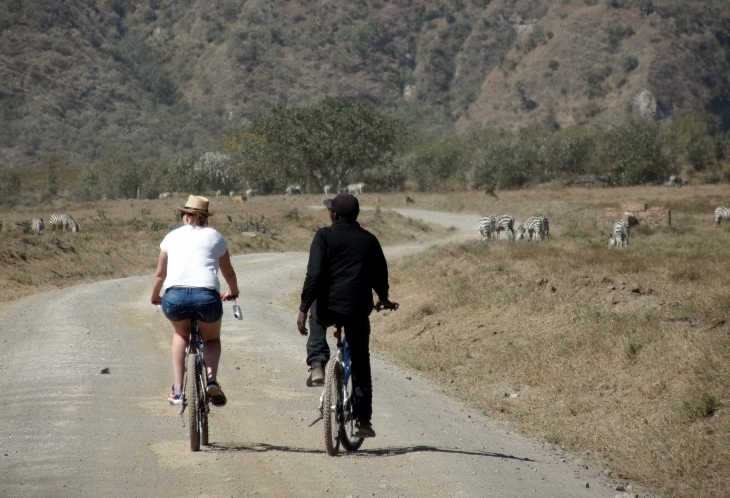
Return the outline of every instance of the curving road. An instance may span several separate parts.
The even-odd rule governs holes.
[[[32,296],[0,307],[0,338],[4,350],[0,362],[0,496],[27,497],[289,497],[333,496],[476,497],[615,497],[615,484],[599,479],[600,469],[586,468],[582,461],[540,441],[522,437],[444,395],[431,384],[374,356],[374,426],[379,436],[365,442],[361,451],[332,459],[323,453],[322,425],[308,426],[315,416],[320,391],[304,387],[306,373],[304,339],[295,331],[295,313],[282,304],[300,289],[306,266],[306,253],[246,255],[234,258],[242,292],[243,321],[234,321],[228,304],[222,332],[224,352],[219,377],[230,401],[224,409],[214,409],[210,419],[212,446],[198,453],[189,452],[188,431],[182,427],[178,407],[171,407],[166,399],[171,377],[169,354],[170,328],[160,311],[147,303],[151,277],[137,277],[90,284]],[[475,236],[478,217],[402,209],[403,214],[457,228],[452,239]],[[389,259],[419,251],[424,244],[387,249]]]

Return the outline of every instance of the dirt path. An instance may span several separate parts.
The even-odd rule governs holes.
[[[234,320],[227,304],[223,328],[224,355],[219,376],[230,401],[227,407],[214,410],[210,419],[212,447],[193,454],[176,408],[165,400],[170,385],[169,326],[159,310],[148,305],[149,277],[137,277],[85,285],[29,297],[0,307],[0,337],[4,351],[0,359],[0,496],[65,497],[90,496],[188,497],[297,496],[480,496],[615,497],[615,485],[599,478],[600,469],[586,469],[580,460],[539,441],[525,438],[450,399],[431,384],[374,357],[374,426],[379,436],[365,442],[361,451],[334,459],[323,454],[322,424],[307,427],[315,416],[320,390],[306,388],[305,342],[295,330],[295,313],[280,304],[300,288],[306,265],[305,253],[238,256],[233,261],[241,278],[243,321]],[[476,217],[409,211],[409,215],[456,227],[455,237],[475,236]],[[390,259],[420,250],[424,245],[388,249]],[[99,373],[109,367],[110,375]]]

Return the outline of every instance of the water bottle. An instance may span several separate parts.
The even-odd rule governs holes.
[[[236,319],[241,320],[242,320],[242,314],[240,306],[236,304],[234,304],[233,307],[233,314]]]

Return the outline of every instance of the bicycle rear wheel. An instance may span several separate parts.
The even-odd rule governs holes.
[[[200,382],[196,362],[196,354],[189,352],[186,358],[187,377],[185,389],[185,396],[188,402],[189,420],[190,443],[191,451],[200,451],[200,427],[199,423],[200,409],[200,392],[199,388]]]
[[[205,446],[209,446],[208,427],[208,407],[207,384],[207,369],[203,359],[198,363],[199,367],[200,391],[199,403],[200,413],[200,435],[201,445]]]
[[[348,451],[357,451],[362,445],[365,439],[352,436],[354,429],[354,420],[352,416],[352,396],[353,390],[351,374],[347,383],[342,383],[341,394],[343,401],[343,407],[341,421],[339,431],[339,438],[344,449]]]
[[[325,446],[327,454],[331,456],[337,456],[339,449],[340,415],[342,411],[341,398],[342,384],[340,368],[337,358],[331,358],[327,365],[325,374],[324,391],[322,413],[323,418]]]

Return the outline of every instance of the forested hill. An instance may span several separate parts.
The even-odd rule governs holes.
[[[611,123],[638,112],[660,119],[699,111],[718,113],[730,126],[730,4],[725,0],[372,0],[353,2],[330,0],[147,0],[139,3],[128,0],[1,0],[0,13],[0,166],[33,164],[42,152],[58,152],[75,162],[90,161],[112,150],[149,158],[195,148],[209,149],[220,133],[245,127],[250,115],[265,111],[270,104],[294,106],[313,102],[325,95],[340,95],[364,100],[416,127],[443,134],[479,123],[512,127],[539,121],[565,126],[577,123]]]

